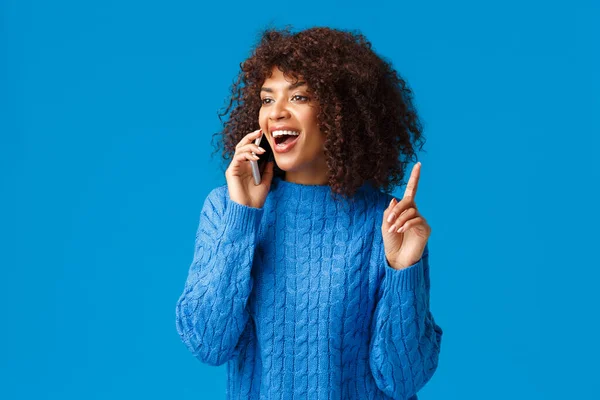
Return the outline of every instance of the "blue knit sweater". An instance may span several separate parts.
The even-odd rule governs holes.
[[[227,363],[227,399],[417,399],[416,393],[429,381],[437,368],[442,334],[429,309],[429,282],[428,243],[421,259],[417,263],[402,270],[391,269],[385,257],[381,231],[383,214],[392,197],[367,184],[360,188],[353,200],[334,199],[329,186],[296,184],[275,177],[263,208],[253,208],[231,201],[226,184],[213,189],[204,202],[196,236],[194,254],[184,289],[176,305],[176,328],[182,340],[195,357],[204,363],[215,366]]]

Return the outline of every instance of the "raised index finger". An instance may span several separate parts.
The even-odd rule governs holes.
[[[419,162],[414,165],[408,182],[405,190],[403,198],[411,198],[414,200],[418,188],[418,184],[420,175],[420,171],[421,163]]]

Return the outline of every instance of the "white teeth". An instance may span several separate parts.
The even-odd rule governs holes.
[[[273,137],[277,138],[276,137],[284,135],[291,135],[298,136],[299,134],[299,132],[294,131],[282,130],[278,130],[272,132]]]

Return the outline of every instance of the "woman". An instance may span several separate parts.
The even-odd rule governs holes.
[[[222,133],[225,157],[233,156],[225,174],[227,184],[212,190],[205,200],[196,237],[194,257],[183,292],[176,305],[176,329],[189,350],[202,362],[214,366],[227,363],[229,399],[290,398],[307,399],[413,399],[437,369],[442,334],[429,309],[429,267],[427,242],[431,229],[415,205],[421,163],[414,165],[401,202],[389,195],[389,188],[403,179],[409,158],[415,155],[416,144],[422,139],[421,128],[406,83],[391,67],[371,50],[371,45],[362,34],[324,28],[314,28],[299,32],[267,30],[249,58],[241,66],[239,78],[232,88],[232,100],[223,116],[232,111]],[[249,162],[271,154],[275,158],[264,166],[260,185],[255,184]],[[254,141],[264,134],[266,141],[262,150]]]

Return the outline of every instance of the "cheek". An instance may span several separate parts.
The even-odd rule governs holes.
[[[268,113],[260,111],[258,117],[258,122],[260,126],[263,130],[266,130],[268,127],[268,119],[267,114]]]
[[[318,127],[318,122],[317,115],[312,109],[304,115],[304,119],[306,123],[310,125],[312,129],[314,129]]]

